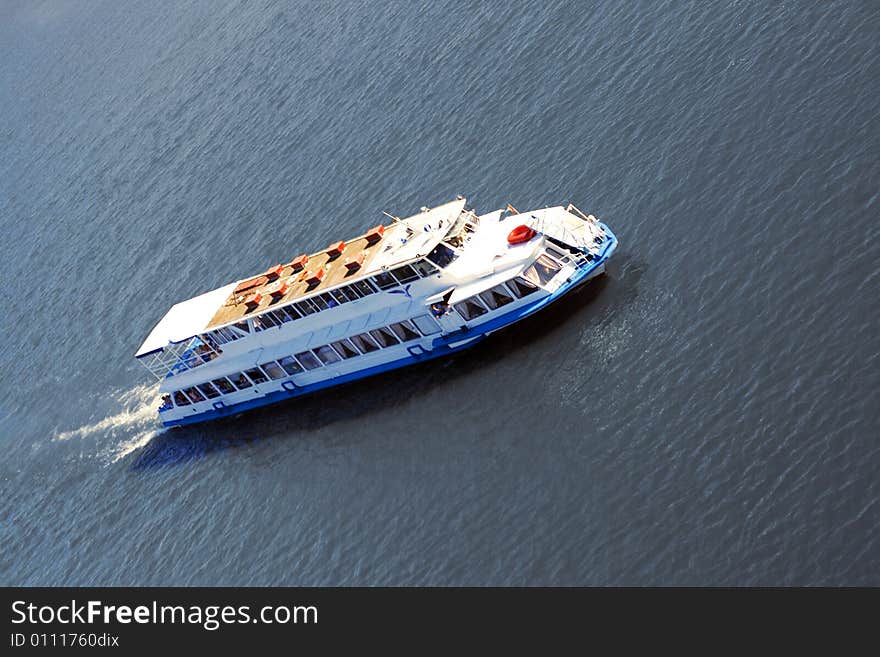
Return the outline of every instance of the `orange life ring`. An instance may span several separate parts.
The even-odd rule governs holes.
[[[534,230],[528,226],[524,225],[519,225],[512,230],[508,235],[507,240],[510,245],[518,244],[526,242],[532,239],[536,234]]]

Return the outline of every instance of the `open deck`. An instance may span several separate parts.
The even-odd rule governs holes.
[[[213,329],[329,289],[342,284],[364,278],[416,256],[425,255],[443,235],[443,227],[454,221],[464,206],[466,200],[460,199],[420,213],[386,226],[377,226],[366,233],[349,241],[335,243],[316,253],[298,256],[288,263],[280,264],[250,278],[239,281],[204,329]],[[425,233],[426,226],[432,229]]]
[[[377,255],[388,245],[388,236],[396,231],[392,227],[383,227],[386,234],[379,239],[371,241],[366,234],[346,242],[340,253],[338,248],[307,255],[307,259],[299,256],[290,262],[275,267],[239,283],[213,317],[206,328],[215,328],[267,310],[275,306],[283,305],[309,294],[331,288],[342,283],[359,279],[375,269],[373,265]]]

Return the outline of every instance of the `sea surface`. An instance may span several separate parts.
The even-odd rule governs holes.
[[[880,3],[787,1],[515,2],[53,2],[5,0],[0,8],[0,585],[880,585]],[[402,216],[458,195],[483,213],[511,203],[522,210],[571,201],[610,224],[622,243],[603,278],[548,311],[458,355],[220,422],[164,431],[156,419],[157,387],[132,354],[170,305],[377,224],[383,210]]]

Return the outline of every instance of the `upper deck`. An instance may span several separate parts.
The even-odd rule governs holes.
[[[352,283],[427,254],[440,242],[449,226],[455,222],[465,207],[466,199],[459,199],[399,220],[387,226],[381,225],[356,238],[330,245],[327,249],[311,254],[305,254],[256,275],[214,290],[173,306],[153,329],[136,354],[140,357],[195,336],[203,332],[243,321],[273,308],[283,306],[300,299],[320,294],[335,287]]]

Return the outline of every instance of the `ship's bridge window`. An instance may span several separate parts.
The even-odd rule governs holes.
[[[307,370],[313,370],[321,367],[321,363],[312,352],[308,351],[296,354],[296,358],[303,367]]]
[[[215,387],[223,394],[230,394],[236,390],[226,377],[222,377],[211,381]]]
[[[303,369],[297,361],[291,356],[285,356],[278,361],[281,366],[285,371],[288,375],[292,375],[297,374],[303,372]]]
[[[426,336],[438,333],[442,330],[435,320],[428,315],[424,314],[413,318],[412,321],[421,333]]]
[[[456,259],[457,253],[452,248],[441,242],[426,256],[429,261],[441,269],[447,266]]]
[[[503,285],[498,285],[479,294],[480,298],[489,308],[493,310],[513,302],[514,299]]]
[[[409,265],[404,265],[395,269],[391,272],[394,277],[401,285],[418,279],[419,277],[418,273]]]
[[[338,353],[329,345],[324,345],[314,349],[314,352],[325,365],[333,364],[342,361]]]
[[[190,405],[191,403],[187,398],[182,391],[174,391],[173,396],[174,402],[177,407]]]
[[[268,379],[264,373],[257,367],[245,370],[245,374],[256,384],[260,384],[266,382]]]
[[[542,254],[530,267],[523,272],[523,277],[537,285],[543,286],[549,283],[561,268],[559,264],[547,255]]]
[[[349,300],[342,288],[338,288],[329,291],[329,293],[334,300],[337,306],[348,302]]]
[[[486,307],[481,303],[477,297],[471,297],[453,305],[454,307],[465,320],[471,320],[484,314],[487,312]]]
[[[420,334],[416,331],[415,327],[407,320],[397,323],[391,325],[391,328],[395,335],[399,338],[401,342],[404,342],[420,338]]]
[[[239,321],[241,322],[236,322],[233,326],[240,331],[245,334],[251,333],[247,321]]]
[[[240,373],[232,374],[230,378],[235,386],[240,390],[253,386],[252,385],[251,381],[246,377],[244,373],[238,372]]]
[[[390,272],[381,272],[372,278],[372,280],[380,290],[385,290],[398,285],[396,279],[392,276]]]
[[[284,378],[286,375],[285,371],[274,361],[268,362],[260,365],[261,369],[273,380]]]
[[[554,259],[559,261],[560,263],[565,264],[571,261],[569,256],[553,246],[548,245],[546,248],[546,252]]]
[[[336,307],[345,302],[344,300],[341,302],[337,300],[334,296],[328,292],[327,292],[320,295],[320,299],[324,301],[328,308]]]
[[[365,354],[370,352],[377,351],[379,348],[374,339],[365,333],[351,337],[351,340],[361,352]]]
[[[507,286],[519,299],[537,291],[537,286],[529,281],[519,277],[507,281]]]

